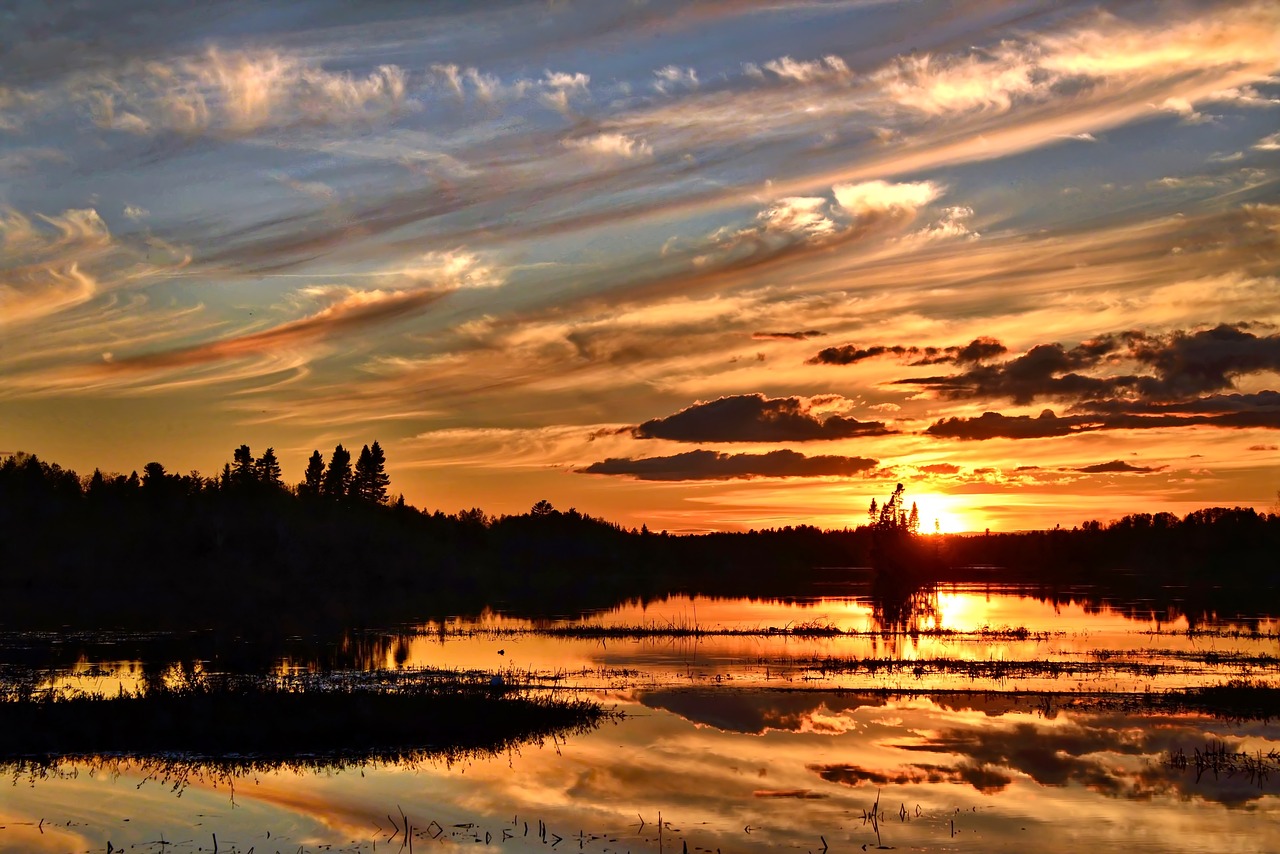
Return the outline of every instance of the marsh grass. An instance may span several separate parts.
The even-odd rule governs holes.
[[[1162,762],[1165,766],[1179,770],[1195,770],[1197,783],[1207,775],[1211,775],[1216,779],[1223,777],[1245,776],[1250,782],[1261,786],[1267,782],[1272,774],[1280,772],[1280,752],[1274,750],[1264,753],[1260,750],[1252,752],[1235,750],[1222,741],[1210,741],[1202,748],[1193,748],[1192,756],[1188,756],[1183,748],[1169,751]]]
[[[841,627],[830,621],[818,619],[804,622],[790,622],[781,626],[727,627],[717,625],[707,626],[685,620],[653,621],[641,624],[608,626],[587,624],[531,627],[437,626],[422,630],[418,634],[442,638],[474,638],[503,639],[525,637],[541,637],[580,640],[630,640],[723,637],[865,638],[903,635],[910,637],[933,637],[953,639],[1045,641],[1066,632],[1033,631],[1025,627],[981,627],[970,631],[933,627],[889,628],[861,630]]]
[[[154,683],[136,692],[105,695],[51,690],[12,697],[0,703],[0,759],[108,754],[147,756],[179,754],[195,757],[251,757],[269,761],[302,756],[398,758],[473,750],[496,750],[530,740],[566,735],[591,729],[611,715],[596,703],[496,684],[474,676],[387,672],[380,674],[313,675],[270,677],[193,674],[176,683]]]

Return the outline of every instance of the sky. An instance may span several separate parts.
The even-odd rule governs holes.
[[[0,453],[30,452],[79,471],[133,471],[156,459],[175,472],[217,473],[239,444],[275,449],[288,481],[299,481],[310,452],[381,442],[394,492],[421,508],[519,514],[540,499],[629,525],[676,532],[808,524],[837,528],[864,522],[867,504],[904,482],[927,531],[1013,530],[1219,505],[1277,509],[1280,487],[1280,6],[1272,2],[805,2],[169,3],[121,0],[59,4],[20,0],[0,7]]]

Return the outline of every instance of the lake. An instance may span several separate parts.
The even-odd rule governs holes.
[[[473,615],[332,637],[228,638],[210,635],[9,633],[0,636],[0,666],[61,690],[111,693],[186,672],[263,669],[283,673],[434,669],[475,672],[563,696],[588,696],[623,714],[593,731],[491,755],[391,764],[305,760],[298,766],[229,770],[173,757],[157,760],[100,757],[33,771],[15,771],[0,795],[0,851],[358,851],[449,848],[617,852],[819,850],[1047,851],[1280,851],[1280,722],[1233,719],[1158,701],[1170,690],[1243,680],[1274,685],[1280,680],[1280,620],[1259,610],[1207,615],[1182,606],[1174,590],[1148,600],[1118,600],[1084,589],[1047,596],[1011,586],[943,585],[886,606],[850,585],[783,600],[671,597],[583,615],[518,616],[518,602]]]

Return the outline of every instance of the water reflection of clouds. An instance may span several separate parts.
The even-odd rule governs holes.
[[[169,828],[204,820],[177,815],[194,797],[198,812],[219,812],[218,837],[246,841],[267,828],[309,845],[386,838],[385,814],[400,804],[418,825],[474,822],[497,837],[514,819],[545,822],[569,841],[578,828],[622,836],[618,850],[658,850],[652,826],[659,811],[680,831],[667,838],[670,848],[768,851],[824,838],[844,851],[875,839],[856,817],[878,797],[892,817],[904,803],[912,817],[886,822],[886,844],[931,848],[950,842],[948,821],[954,816],[963,841],[980,837],[989,850],[1018,851],[1024,828],[1053,837],[1045,851],[1099,850],[1119,835],[1144,834],[1154,851],[1203,849],[1216,839],[1220,850],[1275,850],[1280,830],[1260,828],[1259,821],[1280,812],[1273,784],[1261,787],[1240,775],[1215,780],[1164,766],[1158,760],[1170,750],[1195,748],[1217,739],[1233,750],[1274,750],[1280,735],[1274,723],[1233,724],[1205,717],[1035,709],[1026,698],[985,694],[906,698],[849,692],[662,690],[602,694],[627,712],[628,718],[587,735],[463,763],[369,766],[334,774],[279,770],[236,782],[234,812],[209,806],[228,792],[209,792],[213,777],[198,779],[180,802],[163,784],[134,789],[141,771],[125,772],[120,781],[72,779],[43,782],[18,798],[31,809],[74,813],[79,802],[127,803],[135,821]],[[534,850],[521,838],[506,845],[509,850]],[[1088,812],[1090,822],[1079,825],[1073,817]],[[98,827],[110,826],[108,818],[93,816]],[[638,832],[638,814],[650,823]],[[1196,823],[1185,821],[1191,803]]]
[[[1193,716],[1130,716],[1116,713],[1028,712],[1028,699],[985,695],[954,696],[939,700],[902,701],[844,693],[712,692],[670,690],[644,692],[640,698],[646,707],[665,709],[696,724],[731,733],[762,735],[772,732],[826,734],[834,737],[822,753],[840,755],[841,761],[807,762],[806,768],[828,782],[850,786],[960,783],[987,794],[1003,791],[1021,777],[1042,787],[1080,786],[1107,797],[1149,800],[1160,795],[1216,802],[1231,807],[1243,806],[1268,796],[1267,784],[1245,773],[1197,774],[1168,766],[1163,759],[1180,750],[1190,754],[1212,742],[1221,744],[1230,752],[1275,750],[1280,739],[1265,723],[1244,727]],[[838,737],[857,732],[864,741]]]

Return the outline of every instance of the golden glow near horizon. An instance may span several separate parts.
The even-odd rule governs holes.
[[[159,2],[128,33],[103,23],[109,4],[15,11],[0,32],[6,72],[0,87],[0,452],[29,451],[78,470],[139,470],[149,461],[214,474],[239,444],[275,448],[289,480],[298,481],[311,450],[381,441],[395,492],[427,509],[523,512],[539,498],[639,527],[677,531],[862,523],[868,501],[905,482],[927,532],[1020,529],[1214,505],[1275,506],[1280,473],[1280,8],[1271,2],[1027,4],[1004,0],[929,18],[895,4],[695,5],[658,0],[643,4],[535,4],[503,10],[256,3],[215,18]]]

